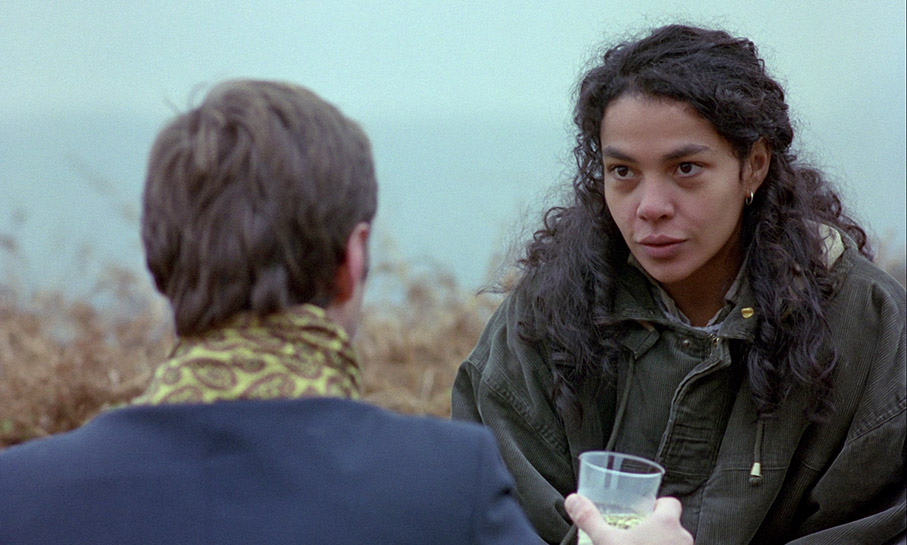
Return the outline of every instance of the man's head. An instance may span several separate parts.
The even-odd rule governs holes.
[[[340,323],[351,330],[355,323],[346,323],[357,310],[367,262],[368,227],[377,209],[377,188],[369,141],[358,125],[315,94],[299,86],[269,81],[240,80],[224,82],[211,90],[199,106],[173,119],[159,134],[151,151],[143,199],[141,231],[148,266],[158,289],[171,301],[178,335],[195,335],[244,310],[265,314],[308,302],[329,309],[353,303],[356,308],[343,310]]]

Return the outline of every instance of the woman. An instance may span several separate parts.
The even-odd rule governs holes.
[[[610,49],[580,82],[574,118],[577,129],[573,203],[549,210],[521,260],[522,276],[459,371],[452,394],[452,417],[483,422],[495,432],[509,467],[516,477],[519,499],[542,538],[556,544],[570,534],[562,498],[576,489],[577,454],[592,449],[616,450],[652,458],[667,468],[660,495],[678,497],[683,509],[681,521],[699,543],[883,543],[904,533],[905,357],[905,291],[891,277],[873,265],[865,231],[844,213],[840,198],[821,173],[800,163],[790,148],[794,137],[782,88],[766,72],[753,44],[723,32],[673,25]]]

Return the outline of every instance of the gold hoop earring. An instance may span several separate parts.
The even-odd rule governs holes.
[[[752,204],[754,197],[754,193],[752,190],[749,195],[745,198],[745,205],[749,205]]]

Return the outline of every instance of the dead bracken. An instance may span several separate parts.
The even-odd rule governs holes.
[[[0,448],[76,428],[102,411],[123,404],[144,390],[156,365],[166,357],[174,342],[168,309],[164,300],[154,293],[149,282],[121,269],[109,268],[98,279],[99,291],[84,299],[75,300],[56,290],[23,298],[13,275],[0,280]],[[472,349],[484,325],[501,300],[501,295],[473,293],[460,288],[451,273],[428,266],[416,274],[411,264],[399,261],[375,264],[369,281],[367,302],[355,342],[363,364],[363,399],[396,412],[449,417],[450,391],[457,368]],[[903,285],[905,281],[905,256],[893,258],[882,246],[878,262]],[[498,280],[505,285],[513,281],[513,271]]]
[[[39,293],[23,301],[12,286],[0,284],[0,448],[76,428],[105,409],[123,404],[144,390],[156,365],[165,359],[174,342],[168,307],[147,282],[121,270],[111,270],[99,285],[106,286],[99,303],[71,299],[60,293]],[[500,301],[500,295],[465,293],[448,273],[431,269],[415,275],[404,265],[375,265],[369,284],[380,284],[385,295],[370,293],[355,342],[362,360],[364,400],[400,413],[449,416],[450,389],[458,366],[473,347],[487,319]]]

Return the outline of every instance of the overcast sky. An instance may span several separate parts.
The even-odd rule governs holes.
[[[717,26],[754,39],[770,70],[786,87],[804,151],[837,179],[859,215],[903,253],[905,232],[905,1],[731,1],[671,2],[620,0],[537,2],[502,0],[484,2],[424,1],[150,1],[146,2],[5,0],[0,7],[0,122],[8,134],[0,135],[0,146],[24,156],[28,151],[14,132],[55,116],[127,116],[145,121],[128,150],[106,152],[130,164],[107,174],[82,134],[62,135],[76,142],[68,152],[111,179],[123,200],[138,201],[146,151],[158,126],[178,109],[186,108],[209,84],[232,77],[275,78],[305,84],[360,121],[373,137],[382,190],[381,218],[415,254],[431,254],[438,244],[401,231],[423,232],[457,227],[432,224],[440,206],[453,222],[476,213],[474,202],[499,201],[477,225],[502,226],[564,167],[556,163],[567,147],[572,86],[597,45],[628,33],[674,21]],[[406,147],[387,139],[423,137],[422,153],[451,145],[433,135],[392,129],[393,127],[472,126],[475,142],[460,134],[461,144],[476,152],[454,152],[442,165],[448,172],[444,188],[433,187],[434,201],[411,189],[402,163],[424,160],[424,156],[392,156]],[[27,174],[0,166],[2,193],[15,195],[20,207],[40,206],[56,211],[60,222],[66,222],[72,201],[49,186],[37,198]],[[499,144],[502,161],[524,163],[535,177],[507,167],[527,183],[455,187],[450,182],[460,170],[474,174],[479,161],[494,163]],[[437,250],[439,259],[461,262],[466,254],[484,260],[497,238],[478,235],[455,243],[460,255]],[[39,246],[49,243],[27,237],[27,226],[19,226],[18,236]],[[95,242],[102,247],[110,229],[97,228]],[[518,150],[533,146],[531,159],[521,159]],[[13,221],[0,215],[0,235]],[[13,152],[0,158],[25,165]],[[550,140],[526,137],[530,134],[552,134]],[[421,179],[418,185],[432,188],[432,179]],[[0,214],[12,215],[9,203]],[[496,125],[485,131],[483,121]]]

